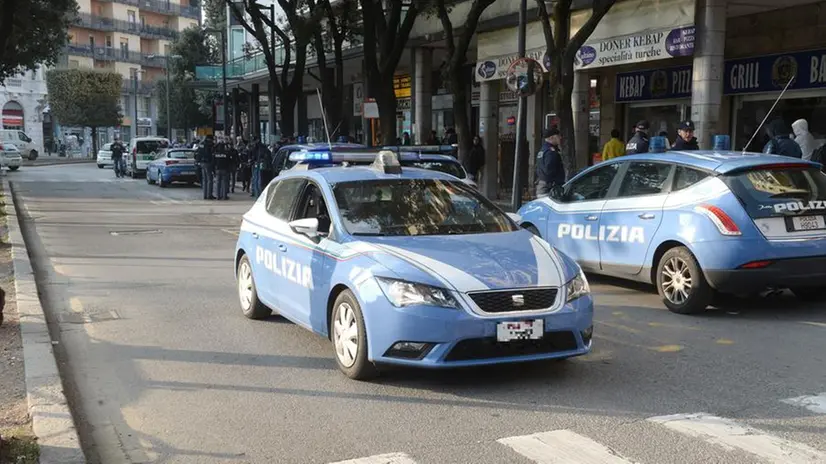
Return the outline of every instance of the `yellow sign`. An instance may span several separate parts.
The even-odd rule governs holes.
[[[411,98],[411,75],[396,75],[393,79],[394,85],[394,89],[396,98]]]
[[[213,133],[213,128],[211,127],[201,127],[196,129],[196,135],[200,137],[211,135],[215,135]]]

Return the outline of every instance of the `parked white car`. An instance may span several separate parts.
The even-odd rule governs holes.
[[[35,160],[38,156],[37,146],[29,136],[24,131],[9,129],[2,129],[0,132],[0,143],[9,143],[14,144],[16,148],[20,151],[21,155],[30,160]]]
[[[97,166],[102,169],[106,167],[111,167],[115,164],[112,160],[111,143],[107,143],[102,146],[99,150],[97,154]]]
[[[22,153],[16,145],[9,143],[0,143],[0,167],[7,167],[10,171],[15,171],[19,169],[22,163]]]
[[[149,163],[155,159],[164,144],[168,147],[169,141],[167,138],[154,136],[148,137],[138,137],[130,141],[129,150],[126,161],[126,175],[135,178],[145,174]]]

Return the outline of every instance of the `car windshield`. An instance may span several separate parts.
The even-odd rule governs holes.
[[[403,161],[400,163],[404,166],[409,166],[434,171],[442,172],[456,177],[462,179],[466,178],[465,171],[459,163],[454,161],[432,160],[428,160],[424,161]]]
[[[194,159],[194,152],[190,151],[171,151],[168,155],[169,158],[176,159]]]
[[[111,151],[111,143],[106,143],[108,144],[104,144],[101,149],[103,151]]]
[[[826,199],[826,174],[813,167],[771,167],[751,170],[724,177],[724,179],[741,201],[745,204],[750,216],[755,218],[804,213],[826,209],[823,204]],[[791,202],[794,206],[788,206]]]
[[[18,148],[16,145],[10,144],[4,144],[3,143],[2,148],[4,151],[11,151],[15,152],[20,150]]]
[[[395,179],[389,180],[346,182],[335,184],[333,190],[345,229],[353,235],[392,236],[411,236],[510,232],[518,229],[507,216],[486,199],[461,182],[432,179]]]
[[[152,153],[158,151],[161,146],[163,142],[162,140],[145,140],[141,141],[136,141],[136,148],[138,153]]]

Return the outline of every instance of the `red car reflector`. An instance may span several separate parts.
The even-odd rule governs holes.
[[[704,204],[696,207],[695,210],[704,214],[714,223],[720,233],[724,235],[734,236],[741,235],[739,228],[732,218],[728,215],[720,208],[713,205]]]
[[[773,264],[773,261],[763,260],[765,261],[755,261],[747,263],[739,267],[742,269],[760,269],[765,268]]]

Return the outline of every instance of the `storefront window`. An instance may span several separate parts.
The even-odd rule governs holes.
[[[653,106],[639,106],[629,105],[627,112],[626,123],[627,127],[618,128],[622,136],[627,140],[633,135],[636,123],[642,120],[648,121],[650,125],[649,135],[655,136],[663,132],[667,132],[669,141],[673,143],[676,138],[677,127],[682,120],[687,119],[690,114],[690,106],[686,104],[673,103]]]
[[[780,100],[768,119],[766,124],[776,119],[782,119],[791,131],[791,124],[798,119],[804,119],[808,121],[809,129],[816,141],[817,147],[826,141],[826,97],[794,98],[786,98]],[[774,98],[757,101],[743,101],[739,107],[736,116],[734,149],[743,149],[774,103]],[[764,126],[746,149],[752,152],[761,152],[769,139]]]

